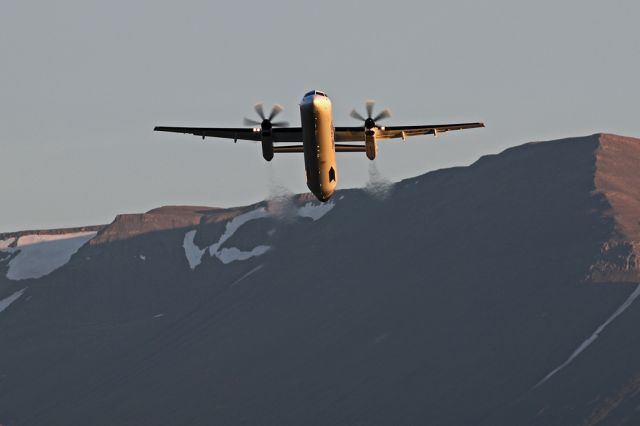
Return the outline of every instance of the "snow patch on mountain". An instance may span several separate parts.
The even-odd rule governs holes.
[[[183,242],[183,247],[190,267],[193,271],[201,262],[204,254],[208,249],[210,257],[216,257],[224,264],[228,264],[235,261],[241,261],[263,255],[272,248],[268,245],[259,245],[248,251],[243,251],[235,247],[222,248],[222,245],[228,240],[245,224],[250,221],[269,217],[278,216],[278,211],[273,212],[262,207],[243,213],[233,218],[226,224],[225,229],[218,241],[207,248],[200,249],[194,242],[197,230],[188,231],[185,235]],[[316,204],[310,202],[295,210],[295,214],[300,217],[310,218],[315,221],[317,221],[329,212],[335,205],[334,203]],[[272,229],[269,232],[270,237],[276,231]]]
[[[599,326],[593,334],[578,346],[567,360],[544,377],[541,381],[536,384],[535,389],[546,382],[557,373],[573,362],[576,357],[590,346],[595,341],[608,325],[612,322],[628,308],[640,294],[640,284],[636,288],[623,304],[602,324]]]
[[[7,279],[17,280],[42,277],[47,275],[66,264],[75,253],[87,242],[96,236],[96,231],[50,235],[44,234],[23,235],[17,240],[16,247],[3,249],[0,251],[11,251],[19,253],[8,262],[9,268],[6,275]]]
[[[12,295],[4,299],[0,300],[0,313],[4,311],[6,309],[13,303],[21,297],[26,289],[26,288],[12,294]]]
[[[223,264],[228,264],[234,261],[240,261],[264,254],[270,249],[270,246],[261,245],[254,248],[250,251],[242,251],[235,247],[229,248],[220,248],[224,243],[235,234],[238,229],[247,222],[269,216],[269,212],[264,208],[258,208],[235,217],[226,224],[225,230],[217,242],[206,248],[200,249],[194,242],[196,230],[188,231],[185,235],[183,245],[190,268],[194,270],[201,262],[204,254],[208,249],[210,256],[218,258]]]
[[[0,240],[0,250],[4,250],[8,248],[15,240],[13,237],[11,238]]]
[[[23,289],[18,291],[14,293],[10,296],[4,299],[0,300],[0,312],[2,312],[8,308],[8,307],[22,296],[26,289],[26,288]]]
[[[332,202],[321,204],[314,204],[311,202],[307,202],[304,206],[299,208],[297,212],[298,216],[310,218],[316,221],[318,220],[328,213],[336,205]]]
[[[231,284],[231,288],[232,287],[236,285],[253,274],[261,269],[266,265],[262,264],[255,267],[243,275]]]
[[[232,237],[241,226],[250,221],[263,218],[270,216],[270,213],[264,208],[260,208],[244,213],[234,218],[226,224],[225,231],[216,243],[208,247],[210,255],[218,258],[222,263],[227,264],[236,261],[240,261],[264,254],[270,249],[270,246],[258,246],[250,251],[242,251],[237,248],[220,248],[228,239]]]
[[[216,252],[215,255],[223,264],[228,264],[234,261],[241,261],[246,260],[250,258],[260,256],[267,252],[271,247],[265,245],[261,245],[254,248],[250,251],[242,251],[234,247],[230,248],[224,248]]]
[[[202,257],[206,249],[201,249],[195,245],[194,240],[196,234],[196,230],[191,230],[186,233],[183,242],[183,247],[185,251],[185,255],[189,264],[190,268],[193,270],[201,263]]]
[[[210,255],[213,256],[217,254],[221,245],[234,235],[237,230],[243,225],[249,221],[267,217],[269,216],[269,212],[264,208],[259,208],[237,216],[227,223],[224,232],[216,244],[212,244],[209,248]]]

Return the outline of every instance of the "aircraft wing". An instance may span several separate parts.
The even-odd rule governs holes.
[[[156,126],[153,131],[158,131],[189,134],[199,136],[203,138],[210,137],[232,139],[235,141],[240,140],[261,141],[261,131],[257,131],[252,128],[217,128],[195,127],[176,127]],[[285,127],[281,128],[272,128],[271,133],[274,143],[281,142],[302,142],[302,129],[299,127]]]
[[[448,131],[484,127],[484,123],[478,122],[473,123],[444,124],[436,125],[400,126],[388,126],[375,128],[376,140],[399,138],[405,138],[413,136],[434,134],[435,135]],[[352,141],[365,141],[364,129],[361,125],[357,127],[335,127],[335,142]]]

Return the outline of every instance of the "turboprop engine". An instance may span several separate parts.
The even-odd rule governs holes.
[[[367,118],[364,117],[354,109],[351,111],[350,116],[358,120],[363,121],[364,126],[365,153],[370,160],[374,160],[377,156],[377,152],[378,150],[376,138],[377,121],[387,118],[391,116],[391,111],[388,109],[383,110],[374,117],[372,117],[373,113],[373,109],[375,105],[375,101],[369,100],[365,103],[367,114]]]
[[[268,117],[264,115],[263,103],[258,103],[253,107],[262,121],[258,121],[247,118],[244,119],[244,125],[260,126],[255,128],[255,131],[261,133],[262,152],[263,158],[267,161],[271,161],[274,155],[272,131],[273,127],[284,127],[288,126],[288,122],[271,122],[284,108],[278,104],[274,105]]]

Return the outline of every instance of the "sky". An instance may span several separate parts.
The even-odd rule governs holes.
[[[480,157],[523,143],[604,132],[640,137],[639,107],[640,93],[640,34],[637,27],[640,5],[637,1],[411,1],[407,0],[355,2],[350,0],[245,2],[241,1],[22,1],[3,1],[0,16],[0,232],[111,223],[116,214],[142,212],[162,205],[181,204],[227,207],[259,202],[281,186],[293,192],[307,192],[302,155],[282,154],[269,163],[263,161],[259,144],[152,132],[154,125],[238,127],[244,116],[254,118],[254,102],[281,103],[287,108],[278,118],[299,126],[298,104],[306,90],[321,89],[332,98],[335,125],[358,125],[348,114],[353,107],[363,112],[365,99],[377,99],[377,109],[390,108],[394,115],[385,125],[434,124],[484,120],[486,128],[380,143],[376,169],[386,178],[395,181],[445,167],[469,165]],[[337,156],[340,188],[364,186],[372,169],[363,153],[347,153]]]

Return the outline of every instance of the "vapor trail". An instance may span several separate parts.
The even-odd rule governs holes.
[[[370,161],[369,166],[369,179],[366,184],[364,190],[372,196],[380,200],[383,200],[387,198],[393,186],[393,182],[383,176],[379,171],[375,162],[376,161]]]

